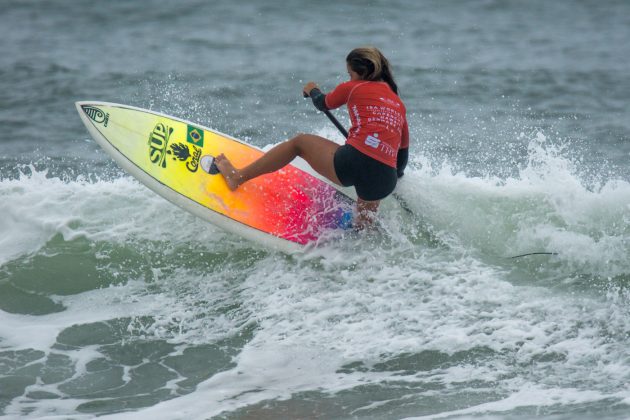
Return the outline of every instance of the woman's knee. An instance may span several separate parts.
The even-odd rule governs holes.
[[[304,152],[305,148],[305,143],[309,141],[308,139],[309,135],[304,133],[300,133],[295,136],[289,140],[289,142],[294,149],[295,152],[297,156],[303,157]]]

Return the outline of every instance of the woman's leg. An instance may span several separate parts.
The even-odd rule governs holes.
[[[356,217],[354,221],[354,225],[355,229],[360,230],[371,227],[376,219],[376,213],[380,203],[380,200],[372,201],[368,201],[358,198],[357,201],[357,213]]]
[[[231,190],[236,190],[241,184],[261,175],[279,170],[288,164],[297,156],[302,158],[318,173],[335,183],[341,185],[334,168],[334,155],[339,145],[329,140],[319,136],[308,134],[300,134],[295,137],[274,147],[257,160],[244,168],[236,169],[223,154],[216,157],[215,162]]]

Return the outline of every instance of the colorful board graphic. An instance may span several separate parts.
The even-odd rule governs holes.
[[[194,214],[231,232],[260,243],[288,252],[299,251],[309,244],[320,240],[324,234],[332,229],[347,227],[354,204],[353,200],[326,182],[292,165],[250,181],[233,192],[229,190],[222,176],[209,174],[200,168],[200,158],[205,155],[215,156],[223,152],[238,167],[242,167],[259,157],[263,151],[238,140],[199,125],[156,112],[118,104],[99,102],[76,102],[77,110],[91,135],[124,169],[157,193]]]

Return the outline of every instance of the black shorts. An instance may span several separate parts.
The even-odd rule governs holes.
[[[393,192],[397,182],[397,174],[396,169],[374,159],[362,153],[353,147],[347,144],[338,148],[334,155],[334,168],[337,176],[343,186],[354,186],[356,190],[358,197],[367,201],[374,201],[383,199]]]

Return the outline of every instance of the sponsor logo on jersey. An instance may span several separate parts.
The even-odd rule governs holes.
[[[365,138],[364,144],[375,149],[377,149],[382,153],[389,156],[396,156],[396,150],[391,146],[387,143],[382,141],[378,138],[378,133],[374,133],[373,135],[369,135]]]
[[[397,102],[389,98],[381,97],[379,99],[384,102],[397,107],[400,107],[400,103]]]
[[[378,133],[374,133],[374,135],[368,135],[365,140],[364,144],[375,149],[378,148],[381,142],[378,138]]]

